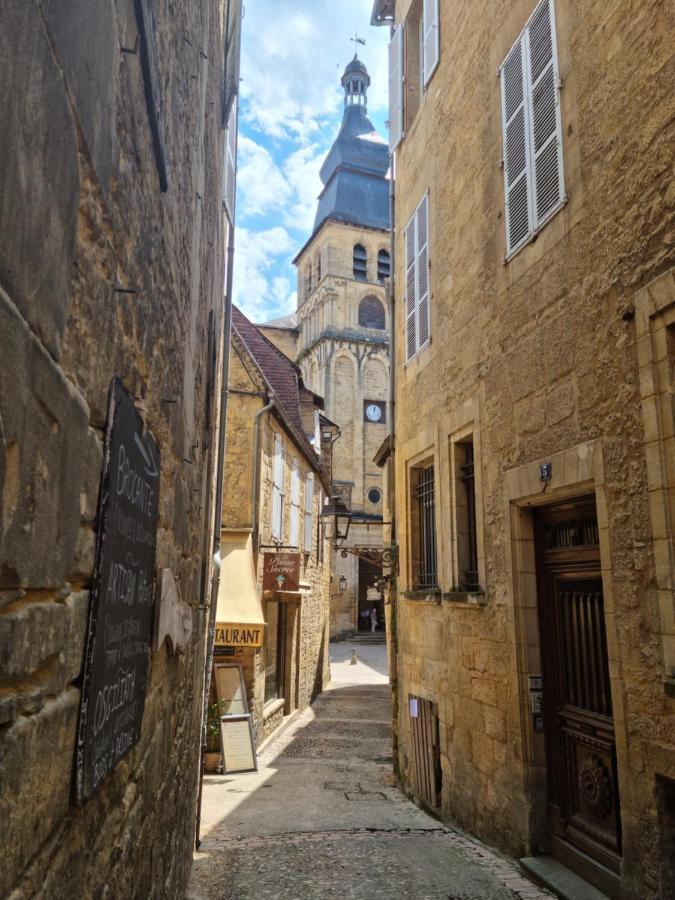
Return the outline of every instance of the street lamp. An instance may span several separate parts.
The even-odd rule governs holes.
[[[338,588],[341,593],[345,591],[347,587],[347,577],[343,574],[339,577],[338,584]]]
[[[340,548],[348,535],[351,518],[351,515],[345,504],[339,495],[333,495],[328,500],[319,516],[325,539],[336,549]]]

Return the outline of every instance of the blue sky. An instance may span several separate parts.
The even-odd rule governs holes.
[[[253,321],[260,322],[289,313],[296,308],[296,276],[292,260],[311,233],[321,183],[317,172],[339,129],[343,108],[343,93],[339,80],[355,49],[351,38],[357,33],[366,40],[366,46],[359,46],[359,55],[368,68],[372,81],[368,97],[368,112],[377,130],[385,138],[388,28],[369,26],[373,0],[250,0],[245,3],[242,38],[240,130],[239,134],[234,301]]]

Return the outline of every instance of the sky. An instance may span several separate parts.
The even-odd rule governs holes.
[[[318,169],[337,134],[342,118],[344,93],[339,81],[346,65],[354,55],[353,37],[357,34],[367,42],[357,50],[372,76],[367,102],[369,115],[379,133],[386,139],[387,97],[387,56],[388,28],[369,26],[374,0],[245,0],[242,39],[234,284],[234,302],[256,323],[288,314],[296,309],[296,275],[292,260],[311,234],[321,183]]]

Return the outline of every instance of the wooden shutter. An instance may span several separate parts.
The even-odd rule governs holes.
[[[300,469],[298,460],[294,459],[292,463],[291,473],[290,504],[291,502],[290,514],[290,544],[297,547],[299,543],[300,509]]]
[[[234,220],[236,188],[236,157],[237,135],[237,103],[235,99],[230,108],[225,140],[226,144],[225,153],[224,196],[224,204],[230,223],[234,225]]]
[[[314,485],[314,477],[312,473],[307,473],[305,480],[305,504],[304,527],[304,551],[311,554],[313,535],[313,507]]]
[[[273,480],[272,503],[272,536],[280,540],[282,535],[283,505],[283,494],[284,464],[281,440],[279,436],[275,434],[274,443]]]
[[[415,356],[417,349],[417,289],[416,266],[416,214],[414,214],[405,230],[406,289],[405,313],[406,333],[406,360],[410,360]]]
[[[540,226],[559,205],[563,197],[562,142],[558,85],[559,81],[555,48],[555,35],[552,0],[545,0],[534,12],[527,29],[528,65],[527,75],[531,109],[530,122],[530,135],[532,164],[533,212],[534,228]]]
[[[522,35],[509,53],[502,67],[501,73],[504,171],[507,244],[507,255],[511,254],[531,235],[532,227],[531,222],[529,178],[529,155],[527,93],[525,81],[525,41]]]
[[[428,194],[424,194],[416,212],[417,302],[418,315],[417,321],[418,350],[422,349],[430,340],[429,272],[428,239]]]
[[[392,37],[389,47],[389,148],[392,153],[400,142],[403,136],[403,32],[404,28],[403,24],[399,24]]]
[[[426,87],[439,62],[440,45],[439,40],[439,0],[424,0],[423,15],[423,26],[424,34],[423,49],[424,71],[424,86]]]

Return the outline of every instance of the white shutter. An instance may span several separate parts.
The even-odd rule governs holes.
[[[521,36],[506,58],[501,71],[504,172],[507,243],[507,255],[512,254],[532,233],[530,204],[529,175],[530,170],[529,157],[527,93],[525,81],[525,39]]]
[[[403,24],[399,24],[392,37],[389,47],[389,148],[392,153],[400,142],[403,136],[403,34],[404,28]]]
[[[424,0],[423,15],[423,23],[424,37],[423,48],[424,70],[424,86],[426,87],[439,62],[440,45],[439,40],[439,0]]]
[[[224,194],[223,198],[227,214],[231,224],[234,222],[236,187],[236,154],[237,132],[237,102],[236,97],[230,108],[225,139],[226,146],[225,151]]]
[[[305,504],[304,527],[304,551],[311,554],[313,535],[313,506],[314,484],[314,474],[308,473],[305,479]]]
[[[282,537],[283,505],[283,494],[284,464],[281,440],[279,436],[275,434],[274,444],[273,479],[272,502],[272,536],[280,541]]]
[[[558,84],[557,57],[555,50],[555,35],[552,0],[545,0],[534,12],[527,28],[528,68],[527,74],[531,108],[530,129],[533,197],[532,201],[534,228],[539,227],[560,204],[564,194],[562,156],[562,140]]]
[[[290,510],[290,544],[296,548],[299,544],[300,508],[300,468],[298,459],[294,459],[292,463],[291,473]]]
[[[430,340],[429,268],[428,239],[428,194],[425,194],[416,211],[416,217],[417,297],[417,326],[418,350],[422,349]]]
[[[406,340],[406,361],[412,359],[417,351],[417,282],[416,273],[416,215],[414,214],[405,230],[406,291],[405,310]]]

